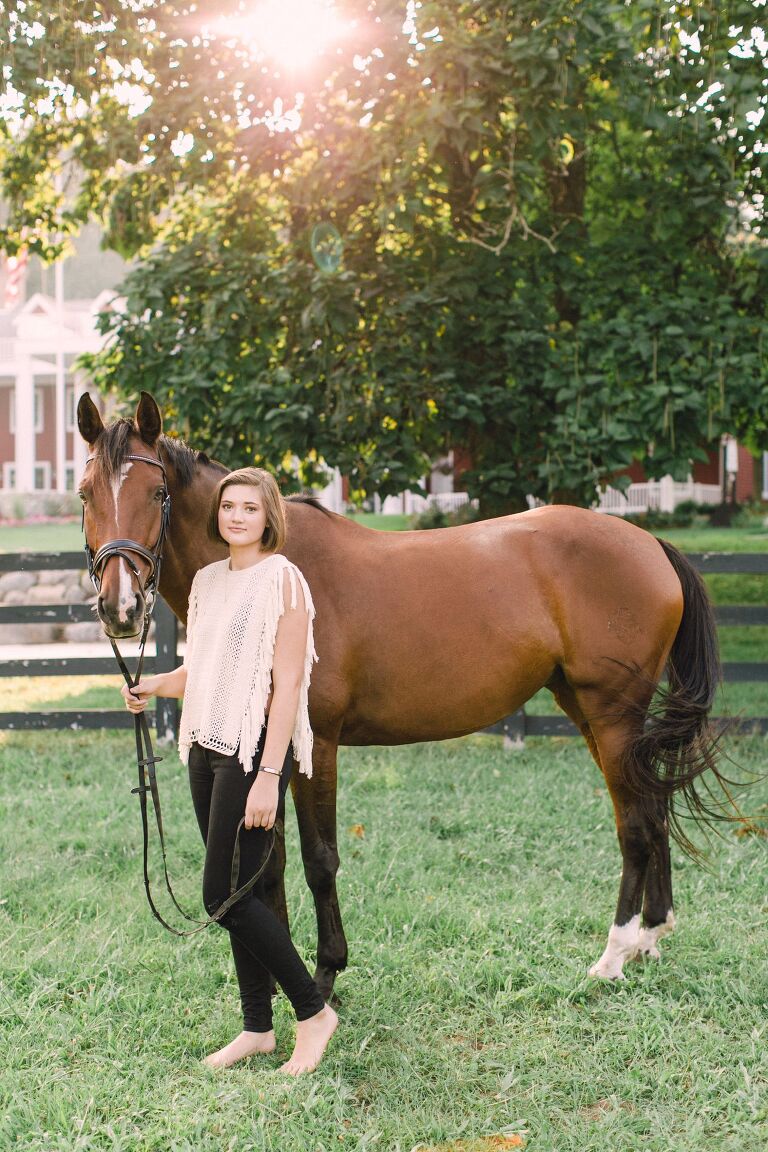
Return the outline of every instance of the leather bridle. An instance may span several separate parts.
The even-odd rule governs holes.
[[[203,921],[187,913],[180,905],[173,891],[168,871],[161,807],[155,767],[164,758],[155,756],[145,712],[134,713],[138,784],[131,793],[139,796],[143,835],[143,868],[146,896],[153,915],[169,931],[177,936],[190,936],[221,920],[228,910],[252,889],[264,873],[272,852],[279,821],[272,828],[270,841],[263,861],[257,872],[238,889],[240,865],[240,834],[245,822],[243,817],[237,828],[230,875],[230,894],[213,915]],[[163,493],[160,530],[154,546],[150,549],[130,539],[117,539],[104,545],[95,553],[85,540],[85,549],[89,574],[96,592],[100,594],[103,570],[108,560],[116,556],[125,560],[137,579],[144,602],[144,614],[136,671],[131,674],[113,636],[105,631],[126,684],[131,691],[141,679],[146,642],[158,594],[163,551],[170,520],[170,498],[165,467],[161,459],[130,453],[125,459],[149,464],[161,469],[163,476]],[[147,792],[151,795],[161,851],[166,889],[175,907],[186,920],[197,926],[184,932],[170,925],[159,912],[153,898],[149,875],[149,827],[147,803]],[[149,573],[144,581],[133,556],[140,556],[149,566]],[[83,508],[82,530],[85,531]]]
[[[163,476],[163,495],[161,511],[161,522],[157,540],[151,550],[131,539],[117,539],[104,545],[94,554],[86,539],[85,548],[89,575],[97,594],[100,594],[103,571],[107,562],[114,557],[122,558],[132,571],[138,582],[145,605],[141,645],[141,653],[143,658],[143,648],[149,627],[159,585],[163,550],[170,519],[171,504],[165,467],[160,459],[136,454],[128,454],[126,460],[146,463],[161,469]],[[150,566],[146,580],[142,580],[141,573],[133,556],[139,556]],[[84,531],[84,507],[82,527]]]

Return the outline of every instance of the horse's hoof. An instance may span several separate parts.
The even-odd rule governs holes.
[[[638,913],[624,924],[613,924],[609,931],[607,945],[599,960],[590,970],[590,975],[599,978],[616,980],[624,979],[623,965],[635,957],[638,948],[640,925],[640,917]]]
[[[643,959],[648,958],[657,960],[661,958],[658,943],[661,938],[674,930],[675,924],[674,912],[670,909],[665,921],[652,927],[641,926],[638,937],[638,958]]]
[[[640,934],[640,941],[637,952],[636,960],[661,960],[661,954],[656,946],[655,940],[646,940],[642,939],[642,934]]]
[[[325,966],[318,966],[315,971],[314,976],[314,981],[325,1002],[333,1005],[339,1003],[338,998],[334,992],[334,986],[336,975],[336,970]]]
[[[591,966],[588,973],[590,977],[611,980],[622,981],[627,979],[620,966],[618,969],[608,964],[603,964],[602,960]]]

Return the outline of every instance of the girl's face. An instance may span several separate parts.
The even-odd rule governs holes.
[[[247,485],[234,484],[225,488],[220,501],[218,519],[219,532],[223,540],[231,547],[252,547],[261,544],[261,540],[266,527],[267,519],[260,488]]]

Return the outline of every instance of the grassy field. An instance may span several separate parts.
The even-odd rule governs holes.
[[[619,863],[607,793],[583,746],[570,740],[531,741],[523,753],[505,753],[495,738],[395,749],[343,750],[340,771],[340,899],[351,947],[350,967],[339,979],[341,1026],[323,1066],[312,1076],[294,1083],[275,1071],[289,1049],[292,1025],[283,998],[276,1000],[277,1054],[225,1073],[209,1073],[200,1058],[239,1029],[236,988],[222,932],[180,942],[161,931],[145,908],[140,872],[140,838],[129,734],[0,735],[3,769],[0,779],[0,1148],[39,1152],[286,1152],[349,1150],[477,1152],[521,1146],[536,1152],[740,1152],[765,1147],[768,1136],[766,837],[728,830],[712,844],[707,871],[674,854],[678,932],[663,944],[662,962],[632,966],[625,984],[594,982],[585,973],[602,948],[616,897]],[[201,852],[181,765],[171,752],[160,766],[173,869],[188,904],[196,907]],[[288,812],[289,900],[296,943],[311,962],[315,919],[300,870],[293,816]],[[732,744],[728,750],[745,768],[765,769],[765,741]],[[745,794],[749,811],[765,815],[768,799],[765,779]]]
[[[39,551],[77,551],[83,549],[83,539],[79,519],[46,523],[12,524],[14,525],[0,524],[0,552]]]
[[[221,932],[178,943],[154,923],[144,902],[131,733],[0,734],[0,1152],[326,1152],[341,1148],[390,1152],[489,1152],[521,1146],[539,1152],[679,1152],[749,1152],[768,1144],[768,929],[766,896],[768,778],[745,792],[744,807],[757,818],[758,836],[729,830],[712,844],[707,871],[674,853],[678,933],[662,945],[662,963],[631,967],[626,984],[606,985],[586,978],[587,967],[601,953],[616,897],[619,862],[607,792],[580,740],[529,740],[524,752],[510,753],[488,736],[411,748],[342,751],[340,777],[340,898],[351,947],[351,966],[339,979],[342,1027],[321,1070],[297,1084],[275,1072],[290,1047],[291,1021],[283,999],[277,1000],[278,1055],[223,1074],[208,1073],[200,1058],[239,1030],[236,987]],[[187,904],[196,909],[201,854],[182,767],[168,751],[160,768],[173,869]],[[119,707],[120,676],[1,680],[2,696],[20,710]],[[289,899],[296,940],[310,962],[315,938],[311,901],[303,881],[293,819],[289,814]],[[81,548],[79,525],[0,528],[0,550]],[[765,551],[766,531],[663,532],[684,550]],[[765,577],[713,576],[707,580],[717,603],[766,603]],[[765,660],[768,628],[721,629],[724,659]],[[768,684],[727,685],[716,710],[768,715]],[[743,769],[765,774],[766,740],[731,741],[726,750]],[[528,706],[536,713],[555,709],[547,692]]]

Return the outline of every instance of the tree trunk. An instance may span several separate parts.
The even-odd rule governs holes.
[[[573,327],[578,326],[581,313],[579,299],[565,285],[573,279],[570,255],[572,247],[582,248],[586,230],[585,217],[585,201],[587,177],[586,152],[574,142],[574,155],[570,162],[551,168],[548,173],[548,182],[553,223],[558,232],[558,255],[555,259],[562,271],[556,278],[554,304],[560,321],[569,323]]]

